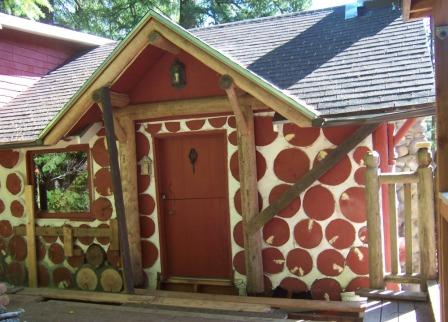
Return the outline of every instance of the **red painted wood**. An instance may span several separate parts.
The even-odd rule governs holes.
[[[140,75],[138,82],[133,88],[126,88],[130,93],[131,103],[152,102],[183,99],[225,95],[224,91],[219,88],[219,79],[220,75],[203,64],[187,53],[182,52],[177,57],[169,53],[165,53],[157,60],[157,56],[155,53],[152,57],[150,53],[143,54],[150,56],[150,60],[143,62],[138,61],[137,64],[141,64],[143,69],[145,70],[144,74]],[[181,88],[176,88],[171,85],[170,74],[171,65],[177,60],[181,61],[185,65],[186,81],[185,87]],[[135,75],[142,73],[135,69],[125,76],[132,83],[136,83],[132,79],[131,73]],[[159,51],[153,47],[149,47],[148,50]],[[120,83],[121,89],[127,87]]]
[[[8,102],[31,85],[40,78],[64,62],[77,51],[81,49],[80,45],[76,45],[62,40],[52,39],[8,29],[7,32],[3,32],[0,41],[0,76],[0,106]]]
[[[301,248],[297,248],[290,251],[289,252],[286,259],[286,264],[289,271],[293,274],[300,277],[306,275],[312,271],[313,265],[313,260],[309,252]]]
[[[341,301],[341,295],[342,289],[338,281],[334,279],[330,278],[323,278],[314,281],[311,287],[312,298],[316,300],[324,300]]]
[[[164,136],[156,139],[156,160],[158,168],[159,195],[165,194],[166,198],[159,198],[161,214],[162,238],[165,245],[165,251],[161,250],[165,266],[162,269],[164,276],[177,276],[209,278],[230,278],[232,274],[231,266],[230,235],[227,187],[226,140],[225,133],[221,131],[194,133],[193,134]],[[193,167],[188,156],[192,148],[196,149],[198,157],[193,172]]]

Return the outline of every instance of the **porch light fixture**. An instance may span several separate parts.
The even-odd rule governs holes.
[[[171,81],[171,85],[176,88],[183,88],[186,84],[185,65],[181,62],[177,60],[171,65],[170,73]]]
[[[140,161],[141,173],[141,175],[146,175],[151,176],[152,174],[152,161],[150,157],[146,156]]]

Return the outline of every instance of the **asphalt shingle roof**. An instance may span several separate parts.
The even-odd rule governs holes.
[[[345,20],[343,7],[326,9],[250,20],[191,30],[194,35],[294,97],[300,98],[324,115],[336,115],[346,113],[416,105],[434,102],[434,79],[428,33],[423,20],[403,23],[400,11],[389,8],[372,10],[369,15]],[[63,66],[41,79],[38,83],[0,110],[0,142],[35,140],[37,136],[113,50],[115,44],[109,44],[95,49]]]

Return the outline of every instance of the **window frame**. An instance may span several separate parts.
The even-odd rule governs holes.
[[[36,203],[35,197],[35,189],[36,189],[34,181],[34,164],[33,157],[36,155],[50,153],[79,152],[85,152],[87,155],[87,182],[89,202],[89,211],[83,212],[50,212],[38,209],[36,204],[36,217],[38,218],[53,219],[68,219],[74,221],[94,221],[92,210],[93,199],[92,178],[92,166],[90,148],[89,144],[80,144],[78,145],[71,145],[64,148],[37,149],[27,151],[26,157],[27,169],[27,178],[28,184],[32,186],[33,194],[33,201]]]

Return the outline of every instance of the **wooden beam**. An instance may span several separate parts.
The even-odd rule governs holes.
[[[149,34],[148,39],[150,44],[158,48],[168,52],[174,55],[178,55],[180,53],[180,49],[165,38],[158,32],[157,31],[153,31]]]
[[[435,1],[431,0],[413,0],[412,2],[411,0],[411,5],[410,12],[412,13],[424,11],[431,11],[434,4],[433,2]]]
[[[231,107],[235,115],[237,122],[239,126],[238,130],[245,135],[250,135],[249,130],[248,121],[242,111],[239,102],[236,92],[236,88],[234,84],[233,79],[228,75],[223,75],[220,79],[220,87],[225,90]]]
[[[249,231],[249,222],[258,215],[258,187],[257,176],[254,119],[252,109],[248,106],[243,106],[239,104],[235,91],[235,87],[232,78],[225,74],[220,81],[220,86],[225,90],[232,108],[235,114],[238,143],[238,152],[240,184],[242,217],[243,219],[243,230],[245,254],[245,260],[247,283],[247,294],[258,294],[264,293],[264,281],[262,255],[262,233],[260,229],[251,233]]]
[[[147,35],[154,29],[154,22],[149,22],[148,24],[140,26],[140,30],[134,30],[134,36],[127,39],[128,43],[132,43],[132,45],[128,45],[112,60],[104,68],[89,85],[83,94],[71,103],[70,107],[59,120],[51,129],[44,138],[44,145],[55,145],[60,139],[64,137],[69,130],[79,119],[94,102],[92,96],[95,91],[106,84],[112,84],[125,72],[127,68],[139,55],[148,45]]]
[[[435,66],[436,86],[437,118],[436,130],[437,146],[437,192],[444,192],[448,191],[448,38],[434,36],[434,43]],[[438,247],[439,269],[439,276],[441,288],[441,295],[442,321],[448,321],[448,221],[443,217],[439,211],[438,217],[439,223],[439,243]],[[434,2],[433,19],[433,35],[437,34],[438,28],[442,28],[448,26],[448,1],[444,0],[437,0]]]
[[[351,136],[345,141],[327,155],[319,164],[315,166],[301,178],[275,201],[266,208],[257,216],[252,219],[249,225],[250,232],[254,232],[260,229],[272,218],[282,210],[286,208],[290,203],[309,187],[319,178],[336,165],[343,157],[360,143],[377,128],[377,124],[367,124],[362,126]]]
[[[112,108],[112,112],[114,124],[115,135],[116,139],[120,142],[126,142],[126,134],[118,121],[116,110],[116,108]],[[104,115],[103,103],[101,102],[101,98],[98,93],[100,92],[96,91],[93,95],[93,98],[100,108]]]
[[[73,228],[69,226],[63,226],[63,237],[64,251],[64,255],[67,257],[73,256]]]
[[[127,221],[125,211],[123,194],[120,173],[118,154],[115,138],[114,122],[112,112],[112,107],[109,94],[109,88],[103,87],[101,90],[101,103],[103,107],[104,126],[105,126],[108,149],[112,179],[115,207],[117,217],[119,224],[119,234],[120,238],[121,254],[123,261],[123,272],[125,283],[126,291],[131,294],[134,292],[133,269],[130,254],[131,250],[129,246]]]
[[[122,108],[127,107],[130,103],[130,99],[128,95],[124,93],[120,93],[112,91],[110,91],[111,101],[112,106],[116,108]],[[92,96],[94,101],[99,103],[101,99],[101,95],[100,90],[97,90],[93,92]]]
[[[135,131],[135,126],[134,121],[124,116],[120,121],[128,141],[119,143],[119,153],[121,181],[122,182],[124,203],[125,205],[127,232],[127,239],[129,243],[130,251],[130,255],[135,285],[140,285],[144,282],[142,273],[143,269],[142,264],[141,239],[138,200],[137,177],[137,163]]]
[[[26,230],[27,252],[28,276],[28,282],[30,287],[38,287],[37,266],[36,243],[35,216],[35,206],[33,186],[31,185],[26,185],[24,193],[25,193],[26,217]]]
[[[78,227],[72,227],[73,236],[74,238],[85,237],[96,237],[94,238],[103,237],[107,237],[111,238],[113,232],[111,231],[116,228],[88,227],[90,228]],[[62,237],[64,236],[64,232],[62,227],[48,226],[35,226],[35,236],[45,236]],[[26,226],[16,226],[13,230],[16,235],[24,236],[27,234],[27,230]],[[111,220],[111,227],[114,221],[117,221],[115,219]]]
[[[133,120],[141,120],[155,118],[160,118],[172,116],[207,115],[218,113],[231,113],[232,109],[226,96],[220,97],[210,97],[193,99],[170,101],[129,105],[127,108],[115,111],[118,118],[127,117]],[[238,97],[239,105],[250,106],[255,110],[266,110],[269,108],[254,98],[249,96]]]

